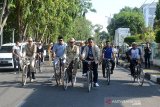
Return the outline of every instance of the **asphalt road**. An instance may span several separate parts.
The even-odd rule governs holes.
[[[138,86],[138,83],[133,83],[133,81],[128,71],[123,68],[119,67],[115,68],[114,74],[112,75],[111,76],[111,84],[107,85],[106,81],[103,77],[102,79],[101,71],[99,68],[99,83],[100,87],[94,87],[89,94],[87,91],[86,83],[86,79],[81,76],[81,72],[78,72],[76,85],[74,87],[70,86],[69,87],[66,91],[64,91],[62,86],[56,86],[55,81],[49,81],[49,79],[51,75],[53,70],[52,71],[53,68],[48,66],[44,66],[43,68],[43,72],[41,73],[37,73],[36,76],[36,81],[32,83],[27,83],[27,85],[23,87],[22,88],[21,81],[21,74],[16,74],[15,76],[14,72],[1,72],[0,75],[0,107],[160,107],[160,87],[159,85],[146,80],[143,86]]]

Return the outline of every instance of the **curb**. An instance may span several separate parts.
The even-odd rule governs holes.
[[[160,84],[160,76],[160,72],[158,73],[151,73],[144,71],[145,75],[145,79],[152,81],[156,83]],[[129,65],[124,63],[119,63],[119,67],[120,66],[124,68],[129,70]],[[159,74],[159,75],[157,75],[155,74]]]

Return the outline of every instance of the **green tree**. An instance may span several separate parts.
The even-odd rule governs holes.
[[[86,38],[90,37],[92,28],[91,22],[87,20],[85,19],[87,18],[81,17],[77,17],[74,22],[73,24],[71,36],[73,37],[77,40],[86,40]]]
[[[126,7],[122,9],[119,13],[114,15],[115,16],[111,19],[111,23],[107,26],[108,31],[110,34],[110,35],[114,36],[115,34],[115,30],[118,28],[130,28],[131,33],[132,35],[142,33],[144,26],[144,20],[142,12],[136,8],[133,9],[128,7]]]
[[[156,33],[156,35],[155,39],[157,43],[160,43],[160,31],[159,29]]]
[[[124,37],[124,42],[128,44],[129,45],[130,45],[134,42],[138,42],[139,41],[139,37],[136,35],[134,36],[129,36],[125,38]]]
[[[14,27],[16,34],[16,38],[21,40],[25,40],[28,36],[32,36],[35,40],[40,40],[44,42],[56,41],[57,36],[62,35],[66,38],[72,36],[74,35],[72,34],[77,34],[78,29],[82,29],[81,26],[76,26],[76,24],[79,25],[81,21],[83,23],[87,23],[82,25],[85,25],[83,31],[87,32],[88,33],[84,35],[90,35],[89,33],[91,28],[92,28],[90,23],[85,19],[81,19],[86,17],[82,16],[89,11],[95,11],[92,6],[91,0],[16,0],[14,1],[15,7],[16,8],[12,10],[8,20],[7,23],[7,27],[5,31],[5,35],[6,35],[12,31]],[[81,31],[83,30],[78,30]]]
[[[155,18],[154,27],[156,34],[156,38],[155,36],[156,42],[160,43],[160,0],[159,0],[156,8],[156,13],[155,11],[156,15]]]
[[[3,32],[4,26],[5,26],[9,15],[12,8],[14,8],[13,0],[1,0],[0,3],[1,3],[0,8],[0,34],[1,40],[0,38],[1,42],[0,40],[0,45],[4,44],[3,43]]]

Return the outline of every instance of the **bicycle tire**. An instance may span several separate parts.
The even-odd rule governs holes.
[[[54,70],[55,76],[55,78],[57,86],[59,86],[59,76],[56,69]]]
[[[39,58],[38,65],[38,69],[40,73],[41,71],[41,60]]]
[[[106,72],[107,84],[108,86],[110,83],[110,71],[109,66],[106,70]]]
[[[138,82],[140,86],[142,86],[144,82],[144,77],[145,75],[142,68],[140,68],[139,71],[138,78]]]
[[[90,92],[92,87],[92,73],[89,69],[89,71],[87,71],[87,80],[88,92]]]
[[[22,86],[26,85],[27,77],[28,67],[26,65],[23,67],[22,74]]]
[[[69,79],[68,74],[66,68],[64,70],[64,75],[63,82],[64,90],[67,90],[68,86],[68,83]]]

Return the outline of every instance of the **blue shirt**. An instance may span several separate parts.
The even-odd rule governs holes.
[[[112,52],[113,54],[112,48],[108,47],[104,47],[102,53],[104,54],[104,58],[109,59],[113,58],[112,57]]]
[[[53,47],[52,51],[55,52],[56,56],[57,57],[61,57],[65,54],[66,44],[62,44],[56,43]]]

